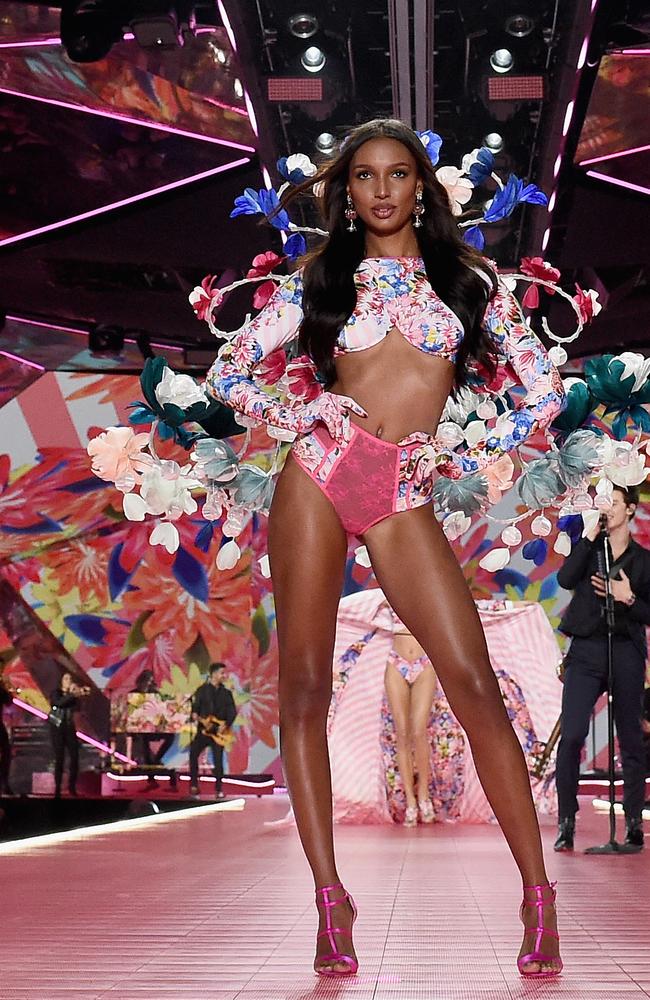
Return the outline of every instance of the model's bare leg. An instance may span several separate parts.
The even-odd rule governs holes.
[[[519,868],[525,887],[548,883],[539,830],[523,753],[507,716],[501,693],[490,663],[479,616],[460,568],[429,506],[391,516],[367,531],[365,540],[376,576],[391,605],[433,662],[452,710],[467,734],[481,782]],[[551,956],[558,954],[558,940],[546,934],[543,941],[544,952]],[[555,931],[555,908],[547,907],[544,912],[545,925]],[[532,906],[524,907],[525,926],[534,926],[536,913]],[[520,955],[533,949],[533,933],[526,933]],[[525,971],[538,971],[537,963],[531,963]]]
[[[385,677],[385,686],[388,701],[395,728],[396,742],[396,755],[397,765],[402,781],[406,798],[407,807],[416,807],[416,799],[414,783],[412,738],[410,720],[410,691],[408,683],[394,666],[389,662],[386,668]]]
[[[289,457],[277,484],[269,520],[269,552],[274,591],[279,649],[279,694],[281,745],[284,769],[300,838],[318,888],[339,883],[333,848],[331,776],[326,737],[326,724],[332,685],[332,665],[337,612],[344,576],[347,539],[332,505],[298,465]],[[350,928],[353,910],[344,899],[331,910],[334,926]],[[336,934],[337,950],[354,957],[350,937]],[[317,956],[332,953],[327,937],[318,938]],[[333,962],[326,967],[343,972],[350,971],[346,964]],[[325,928],[325,914],[321,905],[319,932]],[[330,895],[334,899],[344,896],[340,889]]]
[[[435,673],[432,667],[428,664],[414,682],[411,688],[411,728],[413,740],[415,763],[418,776],[418,792],[417,797],[420,802],[429,802],[429,786],[431,774],[431,747],[429,739],[428,728],[431,712],[431,707],[435,693],[437,682]]]

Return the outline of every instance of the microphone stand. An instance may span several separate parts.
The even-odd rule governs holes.
[[[607,517],[602,517],[601,533],[604,567],[605,595],[605,615],[607,639],[607,710],[608,756],[609,810],[609,841],[602,845],[587,848],[584,853],[594,855],[619,855],[637,853],[642,850],[641,846],[616,842],[615,786],[614,724],[613,711],[613,640],[615,616],[613,596],[611,592],[610,574],[611,570],[611,553]]]

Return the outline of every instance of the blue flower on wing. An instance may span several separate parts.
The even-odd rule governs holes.
[[[490,223],[498,221],[509,216],[518,204],[524,202],[541,205],[546,205],[548,200],[545,194],[534,184],[525,185],[522,180],[511,174],[504,187],[496,193],[484,215],[485,221]]]
[[[282,230],[289,227],[289,218],[287,212],[283,209],[269,217],[277,208],[279,204],[278,194],[273,188],[256,191],[252,188],[246,188],[243,195],[239,196],[235,199],[235,206],[230,214],[231,218],[246,214],[263,214],[274,227]]]
[[[494,156],[490,150],[486,147],[482,147],[463,157],[462,167],[466,175],[475,187],[481,186],[486,179],[490,176],[494,168]]]
[[[416,134],[424,146],[428,156],[434,166],[438,163],[440,150],[443,142],[442,138],[436,133],[430,130],[416,131]]]
[[[317,169],[306,154],[299,153],[280,158],[277,162],[277,169],[282,178],[295,185],[301,184],[316,173]]]
[[[485,237],[479,226],[473,226],[466,230],[463,238],[465,243],[480,251],[484,249],[485,243]]]
[[[287,257],[291,260],[295,260],[306,252],[307,247],[305,239],[301,233],[295,233],[289,237],[284,245],[284,251]]]

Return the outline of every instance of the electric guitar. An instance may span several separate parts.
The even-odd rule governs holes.
[[[203,733],[212,739],[216,744],[221,746],[228,752],[231,748],[235,739],[235,735],[229,730],[224,732],[225,721],[212,715],[206,716],[199,716],[198,720],[202,727]]]

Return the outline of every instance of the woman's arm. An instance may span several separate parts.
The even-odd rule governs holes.
[[[206,381],[206,390],[218,400],[236,411],[273,425],[287,428],[291,422],[289,407],[285,406],[261,389],[256,383],[254,374],[256,366],[273,352],[294,338],[302,320],[302,282],[300,272],[296,272],[278,287],[262,311],[242,329],[234,341],[225,346],[207,374]]]
[[[478,472],[508,452],[520,446],[538,428],[547,426],[564,409],[565,397],[561,376],[551,361],[545,348],[525,321],[518,302],[514,295],[500,282],[497,292],[487,305],[483,325],[527,391],[525,397],[519,406],[499,417],[495,429],[483,440],[461,454],[447,451],[441,454],[437,469],[443,474],[455,480]]]
[[[255,367],[269,355],[294,338],[303,317],[302,302],[302,279],[298,271],[277,289],[261,313],[245,327],[231,344],[226,345],[208,373],[206,380],[206,390],[213,396],[236,411],[259,421],[300,434],[311,431],[316,423],[320,422],[326,425],[331,435],[338,441],[345,442],[350,436],[349,410],[360,416],[368,416],[355,401],[341,395],[321,392],[307,404],[287,406],[262,390],[255,381]]]

